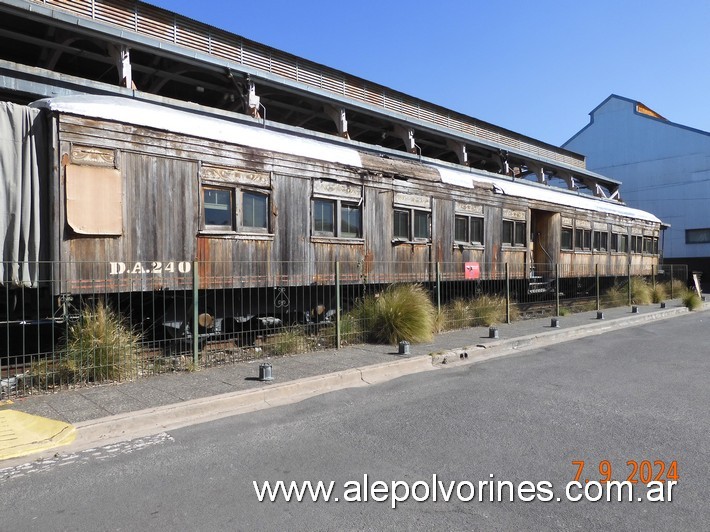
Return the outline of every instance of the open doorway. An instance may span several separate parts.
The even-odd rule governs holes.
[[[560,226],[560,213],[531,209],[530,222],[530,229],[531,233],[530,237],[531,255],[531,275],[538,277],[549,278],[553,276],[555,266],[559,252]]]

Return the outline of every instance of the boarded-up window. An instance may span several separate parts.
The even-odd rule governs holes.
[[[68,225],[78,234],[92,235],[121,236],[123,231],[122,214],[122,185],[120,172],[113,168],[106,168],[91,166],[67,165],[66,170],[66,216]]]

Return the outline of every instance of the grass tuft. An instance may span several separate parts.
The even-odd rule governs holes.
[[[686,289],[681,298],[684,306],[686,306],[689,310],[693,311],[698,309],[702,307],[703,303],[701,298],[695,291]]]
[[[94,308],[88,307],[84,309],[78,322],[70,326],[68,335],[64,349],[66,357],[60,366],[66,371],[73,373],[74,382],[88,382],[121,381],[134,379],[138,375],[141,347],[141,337],[131,330],[110,307],[105,306],[103,302],[99,302]]]
[[[421,285],[403,284],[397,284],[387,287],[379,296],[373,295],[367,296],[355,306],[351,314],[366,332],[367,340],[375,343],[396,344],[401,341],[408,341],[412,343],[417,343],[429,341],[433,338],[436,321],[436,309],[431,301],[428,293]]]

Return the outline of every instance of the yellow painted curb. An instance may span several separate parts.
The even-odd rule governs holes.
[[[67,423],[11,410],[0,410],[0,460],[19,457],[47,450],[70,443],[75,440],[76,431],[75,427]]]

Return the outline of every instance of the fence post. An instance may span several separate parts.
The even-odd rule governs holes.
[[[340,265],[339,261],[335,261],[335,279],[336,301],[336,349],[341,349],[341,305],[340,282]]]
[[[599,271],[598,264],[599,263],[595,264],[595,273],[596,295],[596,310],[599,311],[601,310],[600,303],[600,297],[599,276]]]
[[[193,362],[196,370],[199,360],[199,327],[198,323],[199,315],[199,292],[198,294],[199,284],[198,261],[193,261],[192,271],[193,270],[192,282],[193,302],[193,323],[192,327],[193,345]]]
[[[627,286],[628,302],[628,306],[632,306],[631,282],[631,264],[629,263],[627,267],[627,282],[628,280]]]
[[[656,288],[656,265],[651,264],[653,265],[651,266],[652,270],[652,288],[655,294]]]
[[[555,263],[556,283],[556,316],[560,316],[560,292],[559,288],[560,282],[560,267],[559,263]]]
[[[510,324],[510,287],[509,268],[509,264],[507,261],[505,264],[505,269],[506,291],[506,323]]]
[[[441,275],[440,264],[438,261],[436,264],[436,281],[437,303],[437,310],[440,314],[441,310]]]

